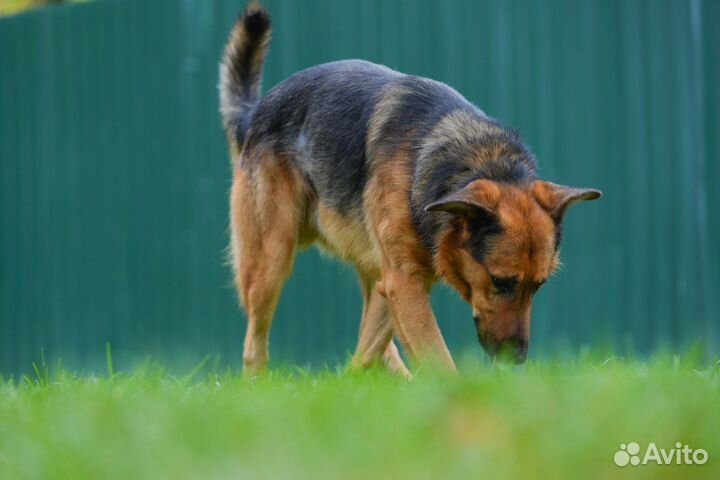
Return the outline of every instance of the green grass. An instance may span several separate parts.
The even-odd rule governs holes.
[[[33,378],[0,382],[0,479],[171,479],[306,478],[311,479],[426,478],[501,478],[720,478],[720,364],[697,366],[671,357],[646,363],[619,360],[529,364],[521,368],[469,365],[462,376],[452,378],[421,372],[410,384],[375,371],[365,374],[275,372],[250,382],[233,373],[205,373],[199,368],[187,376],[174,376],[156,367],[143,367],[131,373],[113,371],[109,360],[107,375],[99,376],[51,372],[41,363]],[[678,441],[709,452],[709,462],[704,465],[616,467],[612,459],[620,444],[633,441],[669,449]]]

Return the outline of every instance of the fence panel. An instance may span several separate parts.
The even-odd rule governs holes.
[[[303,67],[343,58],[364,58],[407,72],[431,77],[449,83],[489,113],[518,128],[540,159],[542,174],[553,181],[602,188],[606,197],[569,213],[563,250],[564,268],[537,297],[533,322],[533,355],[550,355],[559,348],[605,345],[642,351],[703,341],[717,353],[720,280],[719,150],[720,6],[713,1],[529,0],[356,2],[268,0],[275,30],[263,82],[268,89]],[[48,9],[0,20],[0,373],[25,371],[41,354],[77,367],[93,367],[104,354],[105,342],[112,343],[117,361],[128,364],[147,355],[184,366],[209,353],[237,366],[244,327],[225,262],[230,169],[217,111],[217,67],[222,47],[242,1],[110,0]],[[300,256],[277,311],[271,349],[275,360],[315,364],[342,360],[354,346],[361,306],[355,275],[350,269],[311,251]],[[445,288],[432,295],[440,322],[452,347],[479,353],[469,309]]]

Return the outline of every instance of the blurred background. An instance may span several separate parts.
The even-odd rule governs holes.
[[[562,256],[565,266],[539,294],[534,306],[531,359],[592,349],[644,356],[661,348],[680,351],[696,344],[712,354],[719,352],[720,276],[720,3],[712,0],[608,0],[314,1],[267,0],[275,30],[264,74],[265,91],[302,68],[337,59],[362,58],[449,83],[485,111],[518,129],[539,157],[541,174],[554,182],[600,188],[606,194],[601,201],[576,207],[567,215]],[[26,371],[41,357],[81,370],[104,364],[106,342],[111,343],[116,364],[129,365],[148,356],[182,369],[209,355],[222,365],[239,366],[245,321],[238,307],[224,253],[227,242],[227,195],[232,175],[217,109],[218,62],[229,30],[244,3],[239,0],[97,0],[26,9],[34,3],[64,3],[0,0],[0,105],[0,375]],[[274,362],[319,366],[345,361],[355,343],[362,304],[354,271],[312,250],[299,256],[277,312],[270,342]],[[445,287],[433,292],[433,305],[451,349],[482,358],[469,308]]]

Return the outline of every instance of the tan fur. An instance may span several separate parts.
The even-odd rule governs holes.
[[[286,163],[276,156],[267,155],[263,160],[263,168],[252,171],[252,176],[248,169],[238,168],[234,170],[230,200],[232,242],[231,246],[236,283],[241,300],[247,312],[248,322],[243,355],[245,371],[248,375],[255,375],[264,368],[268,358],[268,338],[270,327],[281,289],[291,270],[297,244],[303,192],[300,180],[293,170],[287,168]]]
[[[359,333],[358,345],[351,364],[354,369],[365,369],[380,362],[384,363],[391,372],[399,374],[406,378],[411,378],[411,374],[405,366],[393,341],[393,325],[391,315],[386,301],[377,288],[377,279],[373,277],[361,276],[361,283],[364,301],[363,312]]]
[[[379,362],[393,372],[409,378],[410,374],[404,364],[392,339],[394,331],[389,309],[376,285],[380,277],[380,259],[377,248],[363,222],[343,217],[320,205],[309,193],[301,176],[280,156],[269,154],[256,149],[257,154],[244,152],[243,157],[236,160],[231,193],[231,222],[233,263],[239,295],[248,315],[248,323],[244,346],[244,372],[250,376],[260,373],[268,362],[268,337],[272,319],[282,287],[290,272],[296,250],[315,241],[336,255],[355,264],[361,274],[361,283],[364,294],[364,306],[359,339],[353,363],[356,368],[366,368]]]
[[[316,229],[318,233],[318,241],[323,248],[343,260],[352,264],[365,275],[380,278],[380,260],[377,252],[369,236],[362,218],[352,217],[344,217],[329,208],[319,205],[316,210],[315,216],[316,220]]]
[[[409,158],[407,151],[401,151],[395,157],[378,164],[366,190],[365,203],[372,226],[373,233],[381,254],[383,276],[378,286],[378,292],[386,298],[394,319],[396,331],[412,360],[428,359],[454,371],[455,366],[441,334],[428,299],[429,289],[434,279],[431,260],[422,245],[412,224],[407,200],[410,189]]]
[[[562,186],[550,182],[538,181],[532,186],[532,194],[540,205],[554,218],[558,221],[562,219],[568,207],[577,202],[598,199],[602,194],[600,191],[592,189],[584,189]]]

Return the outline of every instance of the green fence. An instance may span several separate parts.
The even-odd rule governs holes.
[[[449,83],[489,113],[518,128],[537,153],[543,175],[553,181],[602,188],[603,200],[578,207],[568,215],[563,255],[565,267],[539,295],[534,309],[532,356],[550,355],[558,349],[602,345],[645,352],[664,346],[681,348],[699,340],[718,352],[720,305],[720,95],[720,1],[567,0],[529,1],[287,1],[267,1],[276,28],[264,78],[268,88],[306,66],[343,58],[363,58]],[[244,328],[225,261],[230,170],[217,110],[217,69],[221,49],[242,2],[199,0],[112,0],[44,10],[0,21],[0,373],[26,370],[43,352],[75,367],[92,367],[104,354],[105,342],[111,342],[117,361],[128,363],[148,355],[182,366],[209,354],[237,366]],[[276,360],[316,364],[342,360],[354,346],[361,305],[353,271],[312,251],[300,256],[277,313],[270,350]],[[437,288],[432,302],[451,347],[480,354],[469,309],[444,288]]]

